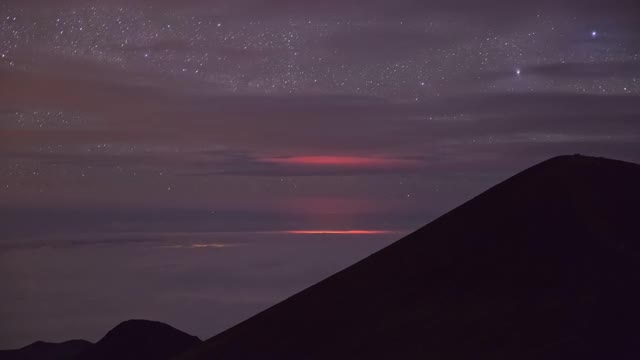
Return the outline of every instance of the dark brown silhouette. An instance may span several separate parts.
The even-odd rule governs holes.
[[[10,350],[0,351],[0,360],[64,360],[69,359],[87,349],[93,345],[92,343],[84,340],[71,340],[61,343],[51,343],[39,341],[17,350]]]
[[[163,323],[144,320],[129,320],[120,324],[107,333],[104,337],[95,344],[84,340],[73,340],[62,343],[48,343],[40,341],[20,349],[0,351],[0,360],[127,360],[131,359],[146,360],[167,360],[200,343],[201,340]]]
[[[185,333],[163,323],[144,320],[129,320],[120,324],[106,334],[100,341],[78,356],[73,360],[126,360],[143,359],[158,360],[169,359],[179,354],[201,342],[198,338]]]
[[[496,186],[396,243],[207,341],[179,359],[247,360],[252,359],[304,360],[321,359],[636,359],[640,356],[640,233],[640,166],[619,161],[580,156],[561,156],[541,163]]]

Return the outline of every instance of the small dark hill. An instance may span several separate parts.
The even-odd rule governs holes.
[[[0,351],[0,360],[66,360],[86,350],[93,345],[91,342],[80,340],[73,340],[60,343],[51,343],[39,341],[17,350],[10,350]]]
[[[640,172],[640,165],[605,159],[580,156],[562,156],[545,161],[505,181],[394,244],[209,340],[180,358],[194,360],[237,360],[260,359],[296,360],[345,359],[434,359],[443,360],[476,359],[508,360],[551,359],[639,359],[640,355]]]
[[[73,360],[127,360],[131,359],[146,360],[158,360],[169,359],[183,352],[189,348],[201,342],[198,338],[185,333],[163,323],[144,320],[129,320],[120,324],[110,331],[99,341],[93,346]]]

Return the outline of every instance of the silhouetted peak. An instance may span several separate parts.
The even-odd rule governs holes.
[[[171,326],[161,322],[138,319],[131,319],[123,322],[119,324],[110,331],[107,334],[103,340],[109,337],[136,334],[143,332],[147,333],[150,332],[158,334],[165,334],[169,335],[174,334],[186,334]]]
[[[637,164],[618,160],[574,154],[554,157],[529,168],[521,172],[480,195],[477,199],[490,198],[493,205],[504,200],[508,200],[515,196],[516,203],[511,201],[511,206],[520,208],[532,203],[549,202],[560,203],[569,200],[577,204],[581,202],[580,197],[587,196],[583,201],[592,202],[592,197],[599,197],[602,191],[618,192],[621,187],[633,191],[636,186],[629,182],[637,176],[640,168]],[[487,204],[478,204],[473,204],[487,206]],[[460,207],[465,208],[468,204]]]
[[[562,155],[553,157],[546,161],[541,163],[540,165],[547,163],[552,163],[558,165],[562,164],[566,165],[591,166],[597,166],[603,164],[616,164],[625,163],[624,161],[611,159],[602,157],[590,156],[579,154],[574,154],[572,155]]]
[[[134,319],[126,321],[121,323],[111,330],[89,350],[81,355],[79,359],[95,360],[120,359],[168,359],[201,342],[199,338],[183,332],[169,325],[155,321]]]
[[[531,168],[539,171],[554,172],[563,174],[565,176],[570,176],[573,174],[580,174],[586,171],[597,171],[605,169],[614,169],[619,170],[622,168],[637,167],[637,165],[632,163],[600,157],[587,156],[579,154],[572,155],[564,155],[551,158],[536,165]]]

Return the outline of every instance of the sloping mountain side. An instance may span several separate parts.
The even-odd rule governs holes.
[[[69,359],[86,350],[93,345],[92,343],[84,340],[71,340],[61,343],[51,343],[39,341],[24,347],[20,349],[0,351],[0,360],[64,360]]]
[[[375,254],[195,347],[179,358],[183,360],[229,360],[274,359],[282,360],[349,359],[635,359],[640,357],[640,294],[640,165],[612,160],[574,155],[553,158],[516,175]]]

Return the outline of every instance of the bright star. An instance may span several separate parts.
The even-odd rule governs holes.
[[[593,38],[597,37],[597,32],[596,31],[592,31],[591,35],[592,35]]]
[[[520,69],[516,69],[516,74],[519,76],[521,74],[521,70]]]

